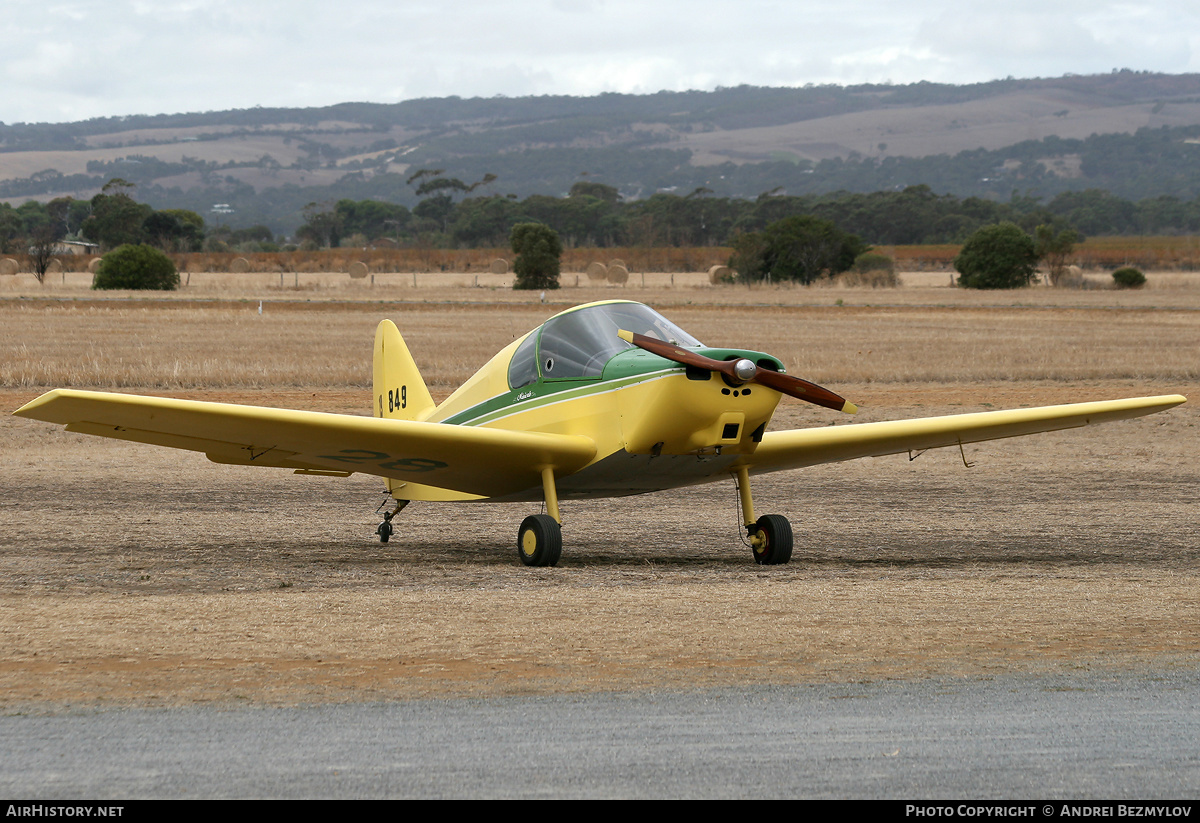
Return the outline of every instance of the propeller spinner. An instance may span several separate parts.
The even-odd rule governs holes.
[[[857,412],[857,406],[831,391],[811,382],[783,373],[762,368],[748,359],[716,360],[658,339],[619,329],[618,336],[630,343],[651,353],[686,366],[693,366],[721,373],[736,384],[757,383],[787,395],[828,408],[852,414]]]

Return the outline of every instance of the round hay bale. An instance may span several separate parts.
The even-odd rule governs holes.
[[[603,281],[608,279],[608,268],[605,264],[598,262],[591,262],[587,267],[586,272],[588,279],[592,281]]]
[[[497,258],[492,261],[489,266],[489,271],[494,274],[507,274],[509,271],[509,265],[507,260],[503,258]]]
[[[88,262],[87,269],[88,273],[95,274],[98,270],[100,266],[101,261],[101,257],[96,257]]]
[[[629,276],[628,269],[622,265],[616,265],[610,264],[607,269],[607,278],[610,283],[621,285],[627,283]]]
[[[351,278],[358,279],[365,278],[369,272],[368,266],[364,262],[356,261],[350,265],[348,270]]]
[[[19,263],[14,259],[10,258],[6,258],[0,261],[0,275],[14,275],[18,273],[19,269]]]
[[[237,257],[230,263],[230,271],[233,273],[246,273],[250,271],[250,262],[245,257]]]
[[[63,263],[58,259],[56,258],[51,260],[46,270],[47,273],[61,273],[63,270]]]
[[[723,265],[712,265],[708,271],[710,284],[717,285],[723,283],[733,282],[735,276],[734,272],[730,267]]]
[[[626,262],[622,259],[614,258],[607,264],[609,267],[618,266],[628,268]]]

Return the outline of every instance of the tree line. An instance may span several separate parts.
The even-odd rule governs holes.
[[[194,211],[170,208],[157,210],[135,198],[135,185],[121,178],[114,178],[104,185],[100,193],[89,199],[56,198],[44,203],[31,200],[17,207],[0,202],[0,255],[29,254],[39,257],[49,256],[64,241],[78,241],[92,244],[102,252],[124,245],[149,245],[171,253],[196,252],[209,247],[243,243],[271,245],[275,238],[269,228],[258,226],[235,231],[225,227],[208,227],[203,217]]]
[[[170,252],[207,251],[278,251],[293,246],[306,249],[379,246],[417,246],[429,248],[487,248],[507,245],[513,225],[538,222],[555,230],[566,247],[643,247],[736,246],[739,237],[760,231],[785,218],[804,215],[828,221],[872,246],[962,243],[983,226],[1010,221],[1032,235],[1040,225],[1072,230],[1080,236],[1189,233],[1200,232],[1200,198],[1189,201],[1163,196],[1132,202],[1099,190],[1064,193],[1047,200],[1016,194],[1005,202],[935,193],[928,185],[911,186],[898,191],[791,196],[769,191],[752,200],[717,196],[703,186],[687,193],[659,193],[643,200],[625,201],[615,187],[592,181],[576,182],[565,197],[534,195],[522,199],[493,192],[497,176],[486,173],[469,183],[446,175],[443,169],[423,169],[409,176],[410,186],[421,198],[415,207],[373,199],[310,202],[301,210],[302,221],[292,236],[278,235],[264,223],[237,229],[223,225],[208,225],[198,211],[174,208],[156,209],[140,200],[136,185],[115,177],[92,199],[55,198],[47,203],[31,201],[16,207],[0,202],[0,254],[23,254],[35,240],[72,238],[92,242],[106,249],[129,243],[146,243]]]
[[[702,186],[685,195],[660,193],[643,200],[624,201],[614,187],[592,182],[576,183],[565,198],[534,195],[522,199],[500,195],[470,196],[465,185],[431,191],[415,208],[372,200],[310,203],[297,236],[318,246],[365,245],[384,239],[399,244],[419,243],[448,248],[494,247],[504,245],[514,224],[540,222],[554,229],[568,247],[653,246],[732,246],[740,235],[759,231],[784,218],[805,214],[826,220],[874,245],[902,245],[962,243],[982,226],[1011,221],[1032,234],[1039,224],[1072,229],[1082,236],[1185,233],[1200,230],[1200,198],[1191,201],[1165,196],[1131,203],[1101,190],[1064,193],[1047,201],[1017,194],[1005,202],[937,194],[927,185],[910,186],[899,191],[792,196],[768,192],[752,200],[716,197]]]

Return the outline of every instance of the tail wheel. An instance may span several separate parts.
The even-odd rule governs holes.
[[[386,519],[376,528],[376,533],[379,537],[381,543],[387,543],[395,528],[391,522],[394,515],[394,512],[389,512],[384,515]]]
[[[562,542],[560,524],[552,517],[545,514],[526,516],[520,527],[517,543],[518,555],[525,566],[555,566],[561,556]]]
[[[785,517],[778,515],[764,515],[757,520],[755,527],[759,543],[753,547],[754,561],[761,565],[770,565],[785,564],[790,561],[793,547],[793,533],[789,522]]]

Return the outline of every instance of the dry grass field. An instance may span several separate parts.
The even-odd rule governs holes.
[[[1194,402],[1160,415],[1088,429],[966,447],[969,469],[955,450],[875,459],[772,475],[756,482],[756,505],[793,519],[798,551],[788,567],[757,568],[739,540],[732,483],[646,497],[565,504],[564,556],[558,569],[520,567],[512,543],[527,505],[410,505],[386,547],[373,538],[382,484],[371,478],[333,479],[210,464],[203,456],[68,434],[51,425],[5,416],[0,421],[0,704],[10,712],[56,706],[398,699],[406,697],[691,688],[1055,671],[1195,668],[1200,659],[1200,411],[1200,276],[1155,275],[1143,292],[1029,290],[1005,295],[971,295],[914,277],[897,290],[713,288],[681,280],[632,288],[569,288],[541,296],[433,279],[372,285],[329,275],[292,289],[242,276],[191,286],[172,296],[95,295],[85,285],[0,283],[0,402],[10,411],[53,386],[76,386],[366,414],[372,329],[383,316],[396,319],[437,397],[443,397],[501,346],[570,303],[624,296],[652,303],[706,342],[761,348],[861,405],[864,421],[1173,392],[1191,395]],[[853,419],[784,399],[775,427],[854,423]]]
[[[771,158],[776,151],[815,161],[833,157],[845,157],[852,152],[868,156],[926,156],[943,153],[950,155],[979,148],[997,149],[1024,140],[1039,140],[1048,136],[1083,139],[1096,133],[1133,132],[1145,126],[1184,125],[1195,122],[1196,103],[1173,105],[1167,112],[1149,102],[1114,106],[1083,95],[1064,96],[1059,93],[1020,92],[954,104],[897,107],[835,115],[779,125],[729,130],[696,131],[680,135],[680,145],[693,150],[693,165],[715,165],[729,161],[739,163]]]
[[[24,178],[44,169],[55,169],[65,175],[86,173],[88,163],[93,161],[108,162],[131,155],[150,157],[169,163],[178,163],[185,157],[222,163],[256,161],[265,154],[270,154],[284,165],[289,165],[303,156],[303,152],[292,142],[281,136],[267,135],[218,140],[204,140],[128,146],[118,144],[124,140],[153,139],[154,135],[125,132],[111,137],[116,147],[104,146],[82,150],[48,150],[12,152],[0,168],[0,179]]]

